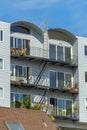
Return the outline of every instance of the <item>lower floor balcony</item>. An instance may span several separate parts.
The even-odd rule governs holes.
[[[60,118],[66,120],[67,120],[70,119],[68,120],[78,121],[79,117],[78,112],[72,112],[74,113],[71,112],[67,109],[62,109],[62,108],[58,110],[57,109],[53,109],[52,114],[55,118]]]

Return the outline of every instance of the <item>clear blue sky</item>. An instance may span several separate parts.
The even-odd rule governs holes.
[[[47,22],[48,24],[48,28],[56,28],[54,27],[62,28],[66,29],[77,35],[83,36],[87,36],[87,0],[1,0],[0,3],[0,20],[2,21],[13,22],[19,20],[26,20],[32,22],[37,25],[40,26],[43,22]]]

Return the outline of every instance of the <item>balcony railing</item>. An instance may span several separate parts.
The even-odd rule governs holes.
[[[30,56],[28,57],[32,56],[38,58],[44,58],[49,60],[50,61],[54,62],[58,62],[62,64],[66,64],[67,66],[67,64],[72,65],[74,66],[78,64],[78,57],[74,55],[66,56],[66,55],[61,53],[60,55],[59,53],[59,57],[57,53],[56,55],[56,52],[52,52],[52,55],[50,56],[49,50],[45,50],[41,48],[36,47],[32,47],[31,45],[29,52],[28,53],[26,48],[21,50],[18,48],[11,48],[11,55],[21,56],[25,55],[26,56]],[[44,53],[46,56],[47,57],[44,57]]]
[[[37,88],[45,89],[49,89],[53,91],[57,91],[56,90],[60,91],[64,93],[64,92],[77,93],[78,93],[78,84],[76,83],[72,83],[71,85],[67,85],[67,84],[63,86],[60,85],[56,86],[50,86],[49,80],[47,79],[42,79],[42,77],[37,85],[36,85],[34,84],[36,80],[36,77],[38,76],[30,76],[28,80],[27,79],[25,76],[18,77],[16,76],[11,76],[11,82],[15,84],[18,84],[16,83],[20,84],[21,84],[21,83],[26,85],[27,86],[32,86],[36,87],[37,86]]]
[[[72,120],[76,120],[76,122],[79,118],[79,112],[78,111],[80,110],[74,111],[74,109],[72,113],[72,109],[71,111],[68,107],[68,109],[60,108],[55,107],[57,108],[54,107],[51,112],[50,114],[54,116],[56,118],[68,119]]]

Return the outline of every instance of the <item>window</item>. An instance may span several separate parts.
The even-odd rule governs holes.
[[[60,72],[57,73],[58,83],[58,88],[61,89],[64,87],[64,73]]]
[[[63,61],[69,63],[71,63],[71,48],[70,47],[62,46],[58,46],[51,44],[49,46],[49,58],[55,60],[57,60],[61,62]]]
[[[9,130],[24,130],[23,126],[19,123],[12,122],[8,121],[5,122],[5,123],[8,129]]]
[[[65,47],[65,62],[70,63],[71,63],[71,48],[69,47]]]
[[[57,46],[57,60],[60,61],[64,61],[63,54],[63,47],[59,46]]]
[[[61,88],[62,90],[65,84],[68,88],[70,88],[72,87],[72,75],[69,73],[58,72],[50,71],[50,87],[54,88],[55,87],[61,90]]]
[[[56,60],[56,46],[55,45],[51,45],[50,43],[49,50],[49,58],[52,60]]]
[[[21,51],[22,49],[22,39],[16,38],[15,39],[15,47],[20,49]]]
[[[20,66],[16,65],[15,68],[16,72],[16,76],[19,77],[27,77],[27,67]]]
[[[72,86],[71,81],[71,74],[67,74],[69,73],[65,74],[65,85],[68,85],[66,86],[71,87]]]
[[[56,87],[56,72],[50,71],[50,87]]]
[[[11,93],[10,97],[11,99],[11,106],[13,106],[13,104],[16,100],[21,101],[27,96],[26,94],[18,93]]]
[[[0,88],[0,98],[3,98],[3,88]]]
[[[14,32],[16,32],[26,34],[30,34],[30,30],[24,27],[20,26],[12,26],[11,29],[12,34]]]
[[[3,32],[4,31],[0,30],[0,41],[3,41]]]
[[[85,72],[85,82],[87,82],[87,72]]]
[[[13,37],[10,37],[10,48],[13,48]]]
[[[84,47],[85,55],[87,55],[87,46]]]
[[[63,99],[50,98],[50,104],[54,106],[53,107],[55,110],[55,114],[60,116],[64,116],[71,117],[72,115],[72,101]]]
[[[3,59],[0,58],[0,69],[3,69]]]

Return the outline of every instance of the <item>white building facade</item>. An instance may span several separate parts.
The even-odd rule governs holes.
[[[55,123],[63,130],[68,130],[68,129],[72,130],[74,129],[79,130],[79,129],[83,130],[87,129],[87,123],[86,125],[87,120],[86,115],[87,117],[87,98],[86,93],[87,87],[87,66],[86,62],[87,54],[87,44],[86,42],[87,38],[83,37],[79,37],[66,30],[58,28],[45,30],[43,31],[38,27],[30,22],[22,21],[18,21],[11,24],[3,22],[0,22],[0,78],[0,106],[12,107],[15,101],[17,100],[21,101],[26,95],[30,95],[32,104],[38,103],[47,104],[51,104],[52,107],[50,111],[55,117]]]

